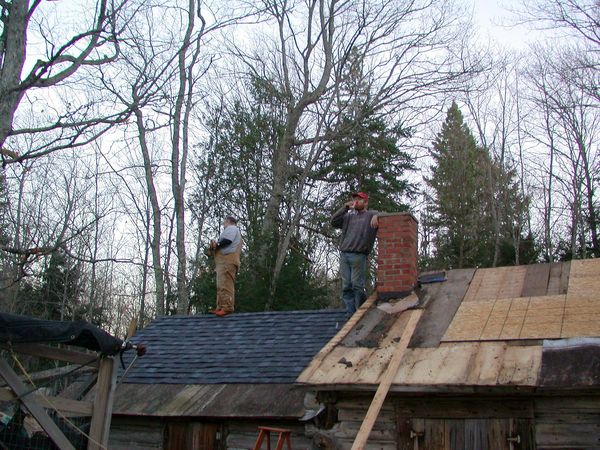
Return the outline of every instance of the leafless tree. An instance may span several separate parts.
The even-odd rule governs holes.
[[[142,6],[124,35],[124,42],[121,46],[120,77],[115,77],[113,67],[104,72],[103,85],[118,98],[124,109],[131,110],[135,119],[137,147],[141,150],[148,197],[152,210],[152,230],[151,249],[157,300],[157,314],[167,313],[166,293],[175,292],[177,297],[175,308],[178,313],[189,313],[189,292],[187,223],[186,214],[186,189],[189,154],[194,141],[195,117],[193,113],[202,94],[199,83],[211,67],[215,49],[209,45],[210,36],[248,16],[246,5],[230,2],[225,5],[211,5],[193,0],[178,1],[174,5],[148,4]],[[176,261],[174,290],[169,276],[172,260]],[[164,176],[170,178],[170,195],[161,187]],[[171,26],[168,30],[163,27],[167,16]]]
[[[597,0],[535,0],[523,2],[521,10],[517,11],[520,20],[538,28],[544,30],[551,30],[555,32],[557,28],[563,29],[564,31],[582,38],[596,47],[600,47],[600,2]]]
[[[364,63],[364,82],[368,83],[370,95],[364,108],[380,115],[388,115],[416,127],[431,116],[431,107],[443,97],[457,91],[463,78],[479,70],[479,61],[468,59],[465,45],[469,29],[458,18],[457,10],[451,1],[436,2],[428,0],[388,2],[362,1],[313,0],[302,3],[266,0],[261,3],[270,16],[276,28],[273,34],[260,35],[260,50],[253,51],[238,45],[234,51],[246,64],[247,70],[254,79],[264,80],[274,96],[284,102],[286,113],[285,126],[278,144],[273,150],[272,179],[268,204],[262,227],[263,243],[258,251],[259,263],[264,265],[268,252],[277,251],[277,262],[289,251],[287,231],[294,221],[286,220],[282,205],[291,205],[296,212],[302,209],[302,197],[307,191],[297,190],[291,195],[285,190],[310,163],[312,150],[339,137],[338,118],[352,106],[339,93],[340,82],[351,54],[356,54]],[[276,273],[277,265],[270,268],[272,275]]]
[[[563,48],[556,56],[562,58],[566,56],[563,60],[563,65],[574,75],[579,71],[594,72],[596,76],[580,78],[574,76],[571,81],[575,83],[591,97],[600,103],[600,79],[597,74],[600,69],[600,0],[535,0],[533,1],[523,1],[522,6],[516,13],[517,20],[541,30],[549,31],[554,38],[567,36],[575,41],[574,48],[566,55]]]
[[[2,25],[0,29],[0,148],[2,163],[22,161],[60,150],[84,145],[126,118],[128,111],[97,107],[99,103],[105,101],[99,93],[84,93],[75,86],[78,74],[83,77],[96,67],[113,63],[119,54],[117,37],[125,19],[124,2],[94,1],[81,5],[81,10],[75,11],[70,2],[51,2],[16,0],[0,2]],[[19,152],[7,139],[13,136],[20,136],[34,133],[40,136],[30,148]],[[34,114],[38,119],[34,126],[29,126],[21,120]],[[67,86],[71,88],[69,96],[65,94]]]
[[[573,255],[577,255],[577,245],[585,257],[588,231],[592,254],[599,255],[597,206],[595,190],[598,177],[598,156],[594,144],[600,131],[600,111],[590,98],[589,93],[572,79],[578,76],[572,72],[569,66],[563,65],[560,51],[539,47],[535,49],[537,60],[530,66],[529,79],[536,92],[534,99],[536,105],[543,113],[543,121],[546,138],[543,142],[548,146],[552,171],[547,175],[564,187],[571,213],[570,222],[570,250]],[[546,202],[548,214],[554,209],[549,207],[552,193],[550,190]],[[547,217],[546,226],[550,223]],[[545,231],[546,239],[549,231]]]
[[[517,90],[519,73],[517,69],[522,62],[518,55],[497,53],[496,59],[487,71],[483,72],[469,84],[469,88],[465,89],[465,102],[474,125],[480,145],[487,149],[494,164],[508,172],[517,168],[520,160],[520,191],[524,197],[526,193],[526,182],[523,163],[521,129],[523,120],[518,104],[521,93]],[[514,198],[509,201],[501,194],[507,186],[501,186],[490,165],[487,171],[489,201],[495,237],[495,245],[493,267],[497,265],[500,254],[501,227],[512,223],[513,244],[515,249],[519,248],[523,229],[530,234],[531,230],[528,226],[527,212],[514,203]],[[519,252],[515,251],[515,264],[519,264]],[[509,216],[516,220],[509,220]]]

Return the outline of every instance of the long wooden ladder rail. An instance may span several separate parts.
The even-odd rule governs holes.
[[[260,450],[264,439],[267,438],[267,450],[271,450],[270,441],[270,432],[279,433],[279,435],[275,450],[283,450],[283,444],[287,442],[287,449],[292,450],[290,436],[291,430],[287,429],[270,427],[259,426],[259,434],[253,450]]]
[[[363,450],[384,402],[390,387],[397,373],[401,362],[417,324],[423,312],[423,309],[415,309],[404,312],[411,314],[397,347],[381,379],[380,383],[357,435],[353,444],[351,450]]]

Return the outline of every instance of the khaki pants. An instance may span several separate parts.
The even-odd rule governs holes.
[[[222,255],[218,252],[215,256],[216,281],[217,293],[216,307],[227,312],[233,312],[235,307],[235,280],[239,266],[239,254],[233,253],[234,254]]]

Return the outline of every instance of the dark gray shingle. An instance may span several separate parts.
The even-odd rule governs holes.
[[[142,342],[148,347],[148,353],[137,361],[127,374],[124,383],[207,384],[232,383],[292,383],[318,352],[339,330],[345,322],[345,312],[338,310],[238,313],[222,318],[211,315],[179,316],[166,316],[157,318],[147,327],[137,333],[131,342]],[[128,351],[124,362],[127,367],[133,356]]]

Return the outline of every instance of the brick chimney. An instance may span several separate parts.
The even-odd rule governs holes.
[[[395,213],[383,215],[379,217],[377,270],[377,290],[379,299],[397,298],[406,296],[417,285],[417,221],[411,213]]]

